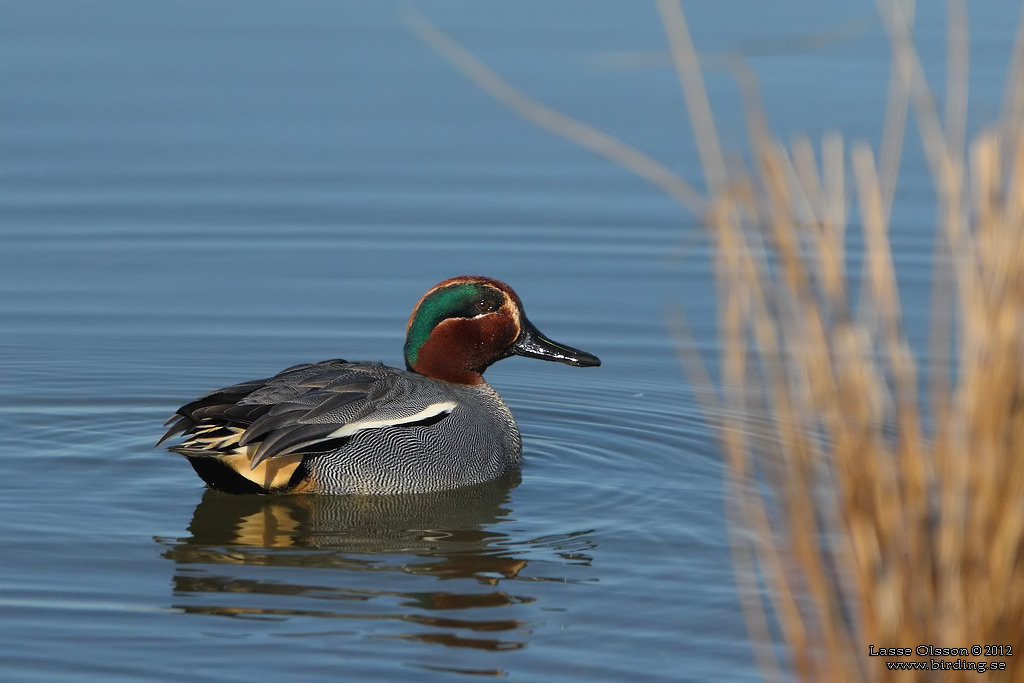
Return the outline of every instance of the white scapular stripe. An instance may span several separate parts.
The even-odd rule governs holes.
[[[364,430],[396,425],[408,424],[425,420],[443,414],[450,413],[458,404],[453,401],[447,401],[432,404],[417,413],[408,416],[391,419],[371,420],[364,420],[346,424],[322,439],[323,440],[348,436]]]

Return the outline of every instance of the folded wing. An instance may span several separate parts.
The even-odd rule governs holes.
[[[456,399],[437,387],[437,383],[424,380],[417,375],[375,363],[348,363],[341,359],[291,367],[272,378],[238,384],[212,392],[180,408],[168,422],[171,426],[158,444],[177,434],[185,434],[185,441],[170,449],[191,456],[236,455],[243,452],[250,454],[250,469],[254,469],[266,459],[302,453],[318,452],[338,446],[345,439],[361,431],[442,419],[457,406]]]

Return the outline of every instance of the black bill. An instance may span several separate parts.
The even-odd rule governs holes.
[[[518,338],[510,348],[511,353],[517,355],[564,363],[580,367],[592,367],[600,365],[600,361],[596,356],[581,350],[557,343],[547,338],[524,316],[521,318],[522,330]]]

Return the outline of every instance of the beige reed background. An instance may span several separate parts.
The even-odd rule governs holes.
[[[673,319],[684,364],[710,421],[721,438],[728,471],[727,496],[736,577],[752,644],[764,678],[818,681],[977,680],[977,670],[891,672],[884,663],[922,657],[869,658],[869,647],[1009,645],[1014,656],[946,656],[946,661],[1004,662],[1007,670],[985,672],[984,681],[1024,679],[1024,396],[1024,30],[1017,30],[1000,120],[966,141],[968,92],[968,17],[966,0],[949,0],[946,101],[935,102],[910,36],[914,12],[913,0],[879,1],[879,12],[892,45],[889,102],[878,154],[865,142],[846,143],[839,134],[784,144],[772,136],[761,113],[756,84],[741,63],[732,65],[747,101],[748,141],[727,141],[727,147],[749,146],[751,163],[725,158],[684,14],[677,0],[657,0],[673,61],[684,92],[708,190],[703,195],[658,161],[606,134],[538,103],[518,91],[421,16],[410,11],[408,23],[420,38],[491,95],[529,120],[613,160],[653,183],[703,219],[713,242],[722,336],[718,387],[689,342],[683,318]],[[926,153],[938,200],[930,345],[926,358],[916,358],[907,341],[888,234],[906,126],[910,113]],[[863,273],[848,274],[847,228],[863,233]]]

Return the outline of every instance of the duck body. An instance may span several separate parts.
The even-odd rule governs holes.
[[[287,493],[366,494],[413,493],[451,489],[492,480],[520,466],[521,438],[511,411],[481,374],[494,361],[515,354],[579,365],[599,365],[597,357],[548,340],[524,317],[518,296],[504,283],[477,276],[464,276],[442,282],[426,293],[411,314],[405,346],[407,370],[389,367],[380,363],[331,360],[291,367],[274,376],[219,389],[181,407],[168,422],[171,426],[160,442],[181,432],[185,440],[169,449],[184,455],[210,488],[233,493]]]
[[[183,454],[212,488],[230,492],[307,492],[331,494],[411,493],[447,489],[488,481],[520,465],[521,441],[516,423],[506,404],[489,384],[463,385],[432,380],[415,373],[375,363],[331,360],[290,368],[273,377],[217,390],[184,407],[183,427],[195,422],[187,441],[173,450]],[[254,456],[261,459],[251,468]]]

